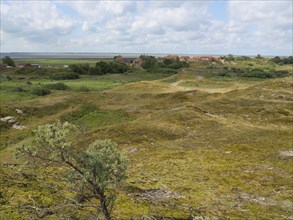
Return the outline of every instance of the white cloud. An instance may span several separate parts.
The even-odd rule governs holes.
[[[21,38],[25,40],[43,43],[48,42],[54,42],[61,36],[69,34],[73,29],[76,23],[71,19],[67,17],[61,13],[53,2],[47,1],[18,1],[14,2],[1,2],[1,30],[4,32],[9,33],[16,38]]]
[[[267,54],[271,53],[290,54],[292,46],[292,10],[292,3],[288,1],[235,1],[221,2],[227,5],[227,11],[216,12],[211,10],[210,5],[214,2],[208,1],[171,1],[164,0],[160,1],[1,1],[1,32],[5,34],[1,38],[2,50],[28,50],[24,45],[38,51],[71,51],[76,52],[80,51],[99,52],[163,52],[184,53],[251,54],[256,53]],[[226,19],[217,20],[221,13],[227,13]],[[211,13],[219,13],[216,17]]]
[[[76,1],[74,2],[63,2],[62,4],[75,10],[79,15],[82,22],[82,30],[94,39],[95,36],[102,40],[97,47],[101,50],[106,45],[111,45],[111,48],[116,47],[115,51],[130,50],[126,52],[135,52],[138,50],[147,50],[144,52],[151,52],[165,48],[172,52],[176,44],[180,44],[176,48],[179,48],[182,43],[196,38],[198,40],[198,36],[202,36],[207,29],[210,23],[208,9],[209,2],[203,1],[197,1],[193,2],[185,1],[123,1],[108,2]]]
[[[234,46],[240,49],[247,48],[256,48],[261,52],[269,54],[272,51],[283,53],[292,54],[292,1],[230,1],[228,5],[228,10],[230,21],[226,28],[230,34],[229,35],[239,39],[240,43]]]

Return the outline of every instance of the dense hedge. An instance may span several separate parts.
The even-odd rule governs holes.
[[[269,70],[266,70],[258,68],[248,68],[244,69],[236,68],[230,68],[225,67],[224,69],[218,70],[213,74],[218,76],[233,77],[231,76],[239,77],[243,77],[262,78],[275,78],[284,77],[288,75],[288,71],[285,70],[277,71],[273,69]]]
[[[153,69],[160,68],[175,69],[179,69],[184,67],[188,67],[189,65],[188,63],[184,61],[180,61],[178,57],[175,59],[164,59],[163,62],[158,62],[156,58],[152,56],[142,55],[141,54],[140,58],[142,61],[142,65],[141,65],[143,69]]]
[[[79,74],[74,72],[64,72],[60,73],[55,73],[50,75],[50,79],[53,80],[64,80],[77,79],[79,78]]]
[[[126,64],[118,62],[111,62],[99,61],[101,62],[97,62],[95,66],[93,67],[88,64],[73,64],[69,66],[70,70],[71,71],[80,75],[84,74],[95,75],[102,75],[110,73],[124,73],[128,71],[130,69],[129,68]]]
[[[153,69],[148,69],[147,72],[157,73],[164,74],[176,74],[177,72],[177,70],[168,68],[151,68]]]

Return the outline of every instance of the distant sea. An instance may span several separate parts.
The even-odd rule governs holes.
[[[12,52],[8,53],[0,53],[0,57],[9,56],[14,59],[19,59],[40,58],[45,58],[43,59],[49,58],[78,59],[109,59],[114,57],[120,55],[126,58],[135,58],[139,57],[142,53],[54,53],[28,52]],[[157,57],[164,56],[168,54],[164,54],[146,53],[146,55],[151,55]],[[185,56],[183,55],[192,56],[199,56],[199,54],[195,55],[187,54],[178,54],[176,55]],[[220,55],[213,55],[215,56],[219,56]]]
[[[1,58],[5,56],[10,56],[11,58],[18,59],[40,58],[62,58],[67,59],[65,58],[72,59],[109,59],[114,57],[120,55],[127,58],[136,58],[140,56],[142,54],[134,53],[50,53],[30,52],[13,52],[9,53],[1,53]],[[149,54],[147,55],[159,56],[163,56],[166,54]]]

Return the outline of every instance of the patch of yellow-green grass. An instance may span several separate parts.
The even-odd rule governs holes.
[[[77,64],[89,64],[93,65],[97,62],[99,62],[95,59],[65,59],[57,58],[59,59],[48,58],[50,59],[42,58],[33,58],[31,59],[15,59],[16,63],[25,63],[38,64],[42,66],[43,67],[63,67],[64,65]]]
[[[198,216],[225,219],[287,219],[293,215],[292,208],[292,157],[281,154],[292,150],[292,82],[290,78],[262,80],[242,79],[223,79],[209,78],[204,75],[205,71],[209,71],[208,64],[196,63],[180,73],[162,80],[145,81],[154,76],[148,76],[141,82],[126,83],[140,79],[138,74],[122,76],[114,75],[92,78],[84,77],[78,81],[68,81],[71,87],[78,88],[78,83],[85,85],[89,82],[92,92],[78,92],[74,89],[70,91],[54,92],[48,96],[22,101],[14,105],[10,104],[4,112],[11,113],[14,107],[22,107],[31,113],[23,120],[33,127],[59,119],[68,120],[86,128],[85,133],[85,144],[94,140],[109,138],[117,142],[119,150],[126,152],[129,160],[128,178],[122,188],[118,189],[114,213],[115,219],[140,219],[143,215],[161,218],[187,218],[191,216]],[[27,217],[32,214],[28,212],[19,213],[16,207],[28,200],[28,195],[34,193],[39,204],[54,206],[61,202],[60,195],[51,193],[40,185],[36,187],[37,182],[31,182],[25,188],[14,181],[24,182],[17,170],[5,167],[1,177],[1,186],[7,193],[5,199],[12,202],[4,204],[3,213],[11,219],[17,219],[21,214]],[[8,144],[0,153],[6,163],[18,163],[12,158],[13,148],[22,143],[28,143],[32,137],[30,130],[17,133],[10,129],[6,134]],[[93,210],[87,209],[74,210],[74,216],[86,219],[93,215]],[[52,186],[60,184],[60,193],[73,194],[68,184],[49,180]],[[232,89],[223,93],[211,93],[197,90],[197,88],[218,89]],[[181,90],[185,82],[199,83],[191,90]],[[102,92],[94,89],[95,83],[101,88],[112,88]],[[22,139],[18,140],[14,137],[23,135]],[[48,174],[53,174],[55,170],[48,170]],[[265,65],[265,63],[254,63],[258,65]],[[53,219],[59,218],[52,214]]]

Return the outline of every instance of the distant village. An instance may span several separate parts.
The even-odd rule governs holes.
[[[16,66],[16,67],[21,68],[27,67],[32,68],[41,68],[41,65],[37,64],[23,63],[18,63]],[[6,64],[0,64],[0,67],[3,68],[13,68],[13,67]]]
[[[170,55],[166,55],[168,56],[160,57],[156,57],[156,58],[158,62],[162,62],[167,59],[174,60],[176,60],[188,62],[216,62],[218,59],[214,57],[210,56],[184,56]],[[141,65],[143,60],[140,58],[135,58],[137,59],[131,58],[125,58],[121,56],[117,56],[113,58],[115,59],[113,60],[129,65],[134,64]],[[218,60],[221,62],[223,62],[219,60],[221,59]]]
[[[224,59],[211,56],[184,56],[170,55],[166,55],[168,56],[160,57],[156,57],[156,58],[158,62],[162,62],[167,59],[174,60],[176,60],[188,62],[211,62],[209,63],[217,62],[224,63],[225,61]],[[119,55],[114,57],[114,61],[115,61],[129,65],[141,66],[141,65],[143,61],[140,57],[138,58],[130,58]],[[39,68],[43,67],[39,64],[23,63],[19,63],[15,66],[18,68],[25,68],[23,67],[30,68]],[[6,64],[0,64],[1,69],[2,68],[13,68],[13,67]],[[64,65],[64,68],[68,68],[70,66],[68,65]]]

